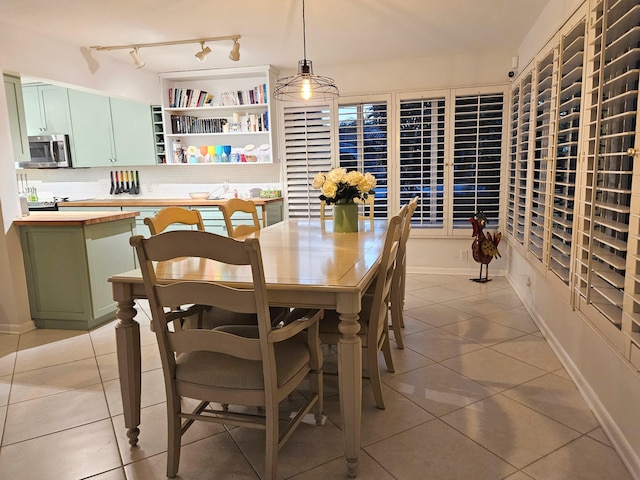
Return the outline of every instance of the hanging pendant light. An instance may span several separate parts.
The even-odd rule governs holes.
[[[282,78],[277,80],[273,95],[275,99],[282,101],[293,101],[326,100],[336,98],[340,95],[334,80],[328,77],[319,76],[313,74],[312,62],[306,58],[306,36],[305,13],[305,5],[304,0],[302,0],[303,36],[303,47],[304,59],[298,62],[298,71],[296,75]]]

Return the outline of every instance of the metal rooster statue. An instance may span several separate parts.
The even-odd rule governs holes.
[[[480,264],[480,273],[479,278],[470,279],[477,282],[487,282],[491,280],[488,277],[488,264],[496,257],[501,257],[497,247],[501,239],[501,232],[495,232],[493,236],[488,232],[484,234],[483,230],[488,218],[480,211],[468,220],[473,225],[473,234],[474,240],[472,244],[472,251],[473,259]],[[483,264],[486,266],[485,277],[482,277]]]

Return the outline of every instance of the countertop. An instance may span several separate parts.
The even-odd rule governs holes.
[[[142,207],[165,206],[209,206],[214,207],[223,205],[227,199],[209,200],[186,198],[137,198],[126,195],[123,196],[106,199],[96,199],[61,202],[57,203],[59,207]],[[250,200],[256,203],[257,207],[273,202],[282,202],[283,198],[251,198]]]
[[[89,211],[85,212],[79,211],[42,211],[44,212],[32,211],[29,215],[13,221],[15,225],[22,226],[82,226],[109,222],[136,217],[140,213],[136,211],[123,212],[115,211]]]

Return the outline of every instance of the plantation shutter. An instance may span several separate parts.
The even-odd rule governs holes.
[[[319,217],[319,191],[312,188],[311,183],[316,174],[320,172],[326,172],[332,168],[331,161],[331,112],[330,105],[320,105],[286,106],[283,113],[284,123],[284,153],[286,165],[286,176],[288,212],[290,218],[304,218]]]
[[[387,102],[380,102],[345,104],[339,106],[339,146],[340,166],[349,170],[355,170],[365,173],[372,173],[376,179],[374,217],[386,218],[388,202],[388,111]]]
[[[453,168],[453,227],[469,228],[468,219],[475,215],[479,210],[486,215],[489,225],[498,226],[500,201],[500,183],[503,125],[503,107],[504,99],[502,94],[456,96],[455,107]]]
[[[400,174],[400,205],[405,204],[415,196],[419,196],[418,206],[412,218],[412,225],[424,228],[444,228],[444,181],[445,137],[445,97],[402,100],[400,104],[399,122],[400,126],[399,150]]]

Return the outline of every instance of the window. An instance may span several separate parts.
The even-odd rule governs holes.
[[[387,218],[391,209],[406,204],[415,196],[419,197],[418,207],[412,218],[412,225],[431,234],[453,235],[456,227],[469,228],[468,219],[480,210],[497,226],[500,207],[500,183],[503,128],[504,91],[466,94],[462,91],[449,90],[444,93],[417,98],[399,93],[394,116],[390,115],[391,96],[379,96],[353,101],[342,97],[339,104],[313,105],[285,105],[283,112],[285,165],[289,214],[293,218],[319,217],[319,192],[313,190],[310,184],[315,175],[338,165],[347,169],[372,173],[376,178],[375,217]],[[390,146],[391,130],[397,133],[398,142],[394,150]]]
[[[376,177],[374,217],[387,218],[388,196],[388,178],[387,173],[388,151],[388,121],[387,102],[372,103],[342,104],[338,107],[339,129],[339,156],[340,166],[350,170],[355,170],[372,173]]]
[[[317,105],[315,106],[288,106],[284,108],[284,149],[286,161],[287,194],[289,214],[289,218],[302,218],[319,217],[319,191],[312,189],[310,183],[318,172],[325,172],[331,169],[331,111],[329,105]]]
[[[497,226],[499,219],[501,162],[503,129],[503,94],[489,94],[484,95],[456,96],[455,105],[453,169],[453,226],[469,228],[468,220],[480,210],[485,214],[489,223]]]
[[[400,186],[400,204],[408,203],[410,199],[417,195],[420,197],[417,208],[412,218],[412,225],[425,228],[442,228],[444,223],[444,171],[445,149],[445,97],[401,101],[399,118],[400,132],[399,146]]]

